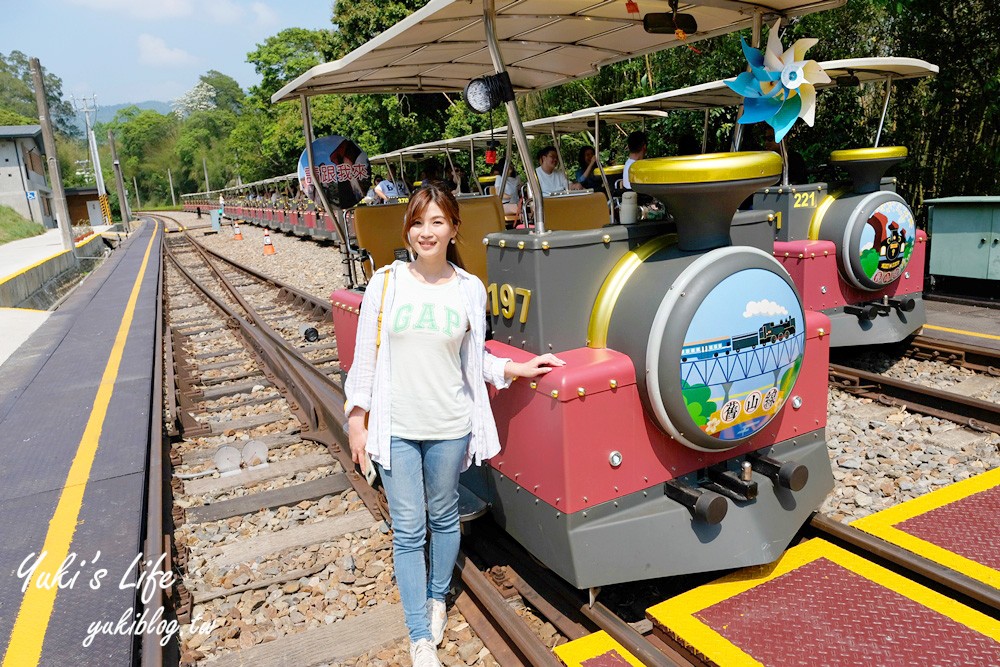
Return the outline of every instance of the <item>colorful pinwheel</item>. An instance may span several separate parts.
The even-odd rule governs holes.
[[[793,125],[797,118],[802,118],[808,125],[813,126],[815,107],[815,83],[829,83],[830,78],[814,60],[804,60],[806,51],[819,41],[815,39],[799,39],[784,53],[778,35],[779,21],[770,29],[766,51],[762,52],[749,46],[746,41],[742,40],[743,51],[751,70],[740,74],[735,79],[725,81],[726,85],[744,98],[744,109],[738,123],[749,124],[764,121],[774,128],[776,141],[780,142]]]

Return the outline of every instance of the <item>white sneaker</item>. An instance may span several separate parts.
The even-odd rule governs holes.
[[[421,639],[410,643],[410,654],[413,667],[442,667],[435,647],[429,639]]]
[[[445,602],[434,599],[427,599],[426,606],[430,625],[430,629],[432,636],[432,640],[435,646],[440,646],[443,640],[445,628],[447,623],[447,614]]]

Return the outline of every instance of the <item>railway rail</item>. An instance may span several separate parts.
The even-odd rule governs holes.
[[[905,408],[912,411],[953,421],[978,431],[1000,433],[1000,404],[955,392],[927,386],[852,366],[830,364],[830,384],[856,396],[871,398],[884,405]],[[904,354],[911,359],[935,362],[969,370],[991,378],[1000,378],[1000,352],[984,347],[964,345],[920,335],[910,340]],[[1000,379],[995,384],[1000,385]]]
[[[173,237],[168,241],[170,264],[167,269],[171,306],[169,334],[163,338],[168,354],[180,354],[186,340],[217,340],[210,350],[185,354],[196,362],[180,361],[166,366],[168,428],[195,440],[234,431],[236,408],[253,406],[267,414],[273,405],[284,403],[286,421],[293,415],[302,432],[292,427],[284,438],[315,440],[331,455],[332,473],[361,498],[368,498],[369,525],[384,517],[384,504],[351,465],[340,415],[319,409],[323,400],[335,407],[343,403],[335,347],[329,347],[332,336],[330,305],[247,267],[234,267],[220,255],[201,249],[188,238]],[[504,665],[560,665],[550,650],[552,638],[540,638],[511,607],[509,599],[517,597],[559,635],[571,641],[601,628],[647,665],[707,664],[681,643],[652,631],[648,622],[629,623],[602,602],[589,600],[540,567],[503,533],[488,524],[479,523],[467,539],[458,566],[464,587],[454,603],[497,662]],[[997,611],[997,594],[944,569],[817,513],[803,536],[825,536],[934,585],[964,602]],[[240,398],[226,406],[203,388],[244,387],[258,371],[266,384],[281,388],[284,399],[273,391]],[[204,473],[214,447],[203,445],[173,454],[170,464],[197,473],[199,460]],[[271,579],[213,592],[218,598],[276,585],[277,577],[292,582],[303,572],[292,570]],[[181,589],[170,592],[183,617],[190,619],[192,606],[205,595]],[[192,556],[182,545],[174,546],[168,536],[167,549],[179,570],[190,567]],[[954,351],[924,345],[919,353],[959,363]],[[199,514],[193,505],[182,512],[175,510],[172,517],[179,522],[193,522]],[[962,358],[987,373],[993,367],[988,359],[973,354]],[[315,328],[320,339],[314,343],[303,342],[303,324]],[[211,415],[226,411],[231,421],[212,424]],[[222,507],[236,499],[223,497],[217,502],[199,507]],[[293,507],[302,500],[293,493],[283,506]],[[183,484],[173,483],[175,497],[183,498]],[[280,436],[271,438],[272,450],[280,449]],[[204,296],[194,297],[194,285],[205,289]],[[250,421],[235,430],[251,432]],[[186,648],[189,661],[198,654]],[[388,539],[382,537],[383,552]]]

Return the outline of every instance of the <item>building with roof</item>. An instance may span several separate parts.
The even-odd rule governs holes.
[[[45,160],[40,125],[24,125],[20,126],[0,126],[0,204],[11,207],[21,215],[48,228],[57,227],[52,204],[52,192],[48,185],[45,173]]]

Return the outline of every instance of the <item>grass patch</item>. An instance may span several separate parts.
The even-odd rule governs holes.
[[[28,238],[34,236],[42,234],[46,231],[42,225],[31,221],[24,218],[13,209],[7,206],[0,205],[0,244],[24,238]]]

